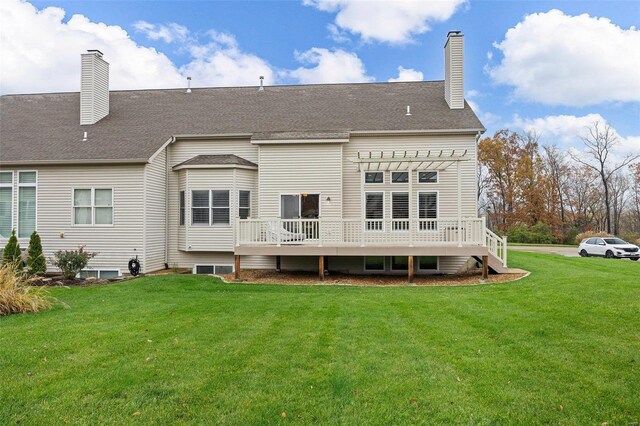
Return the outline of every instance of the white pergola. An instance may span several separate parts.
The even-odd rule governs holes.
[[[404,171],[408,172],[408,187],[409,206],[412,206],[413,171],[444,171],[455,164],[457,177],[457,206],[458,232],[458,245],[462,246],[462,236],[461,232],[462,224],[461,181],[460,162],[473,159],[467,150],[457,150],[432,150],[422,151],[418,150],[390,151],[359,151],[356,157],[349,160],[357,165],[357,169],[361,174],[361,197],[364,197],[365,172]],[[413,221],[413,209],[409,208],[409,223]],[[362,219],[366,216],[364,200],[362,206]]]

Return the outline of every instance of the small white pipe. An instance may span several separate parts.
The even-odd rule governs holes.
[[[411,116],[412,115],[410,110],[410,106],[408,105],[407,104],[406,114],[404,115],[409,116]]]
[[[192,92],[191,87],[191,77],[187,77],[188,88],[187,89],[186,93],[190,93]]]

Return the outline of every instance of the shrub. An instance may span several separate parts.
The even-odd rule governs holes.
[[[46,260],[43,254],[41,240],[39,236],[35,230],[31,235],[29,244],[27,262],[27,269],[29,274],[34,275],[44,275],[46,272]]]
[[[634,244],[640,241],[640,235],[636,233],[632,232],[626,232],[620,234],[619,237],[624,240],[630,243]]]
[[[22,254],[18,240],[16,234],[15,229],[13,229],[10,237],[3,251],[3,264],[11,264],[15,265],[16,269],[22,270]]]
[[[51,260],[51,264],[59,268],[62,272],[65,278],[70,279],[74,279],[79,272],[86,267],[90,259],[96,256],[97,253],[85,251],[84,246],[80,246],[77,250],[61,250],[54,253],[54,257]]]
[[[542,244],[549,244],[554,242],[555,238],[549,225],[540,222],[535,225],[528,227],[527,225],[523,224],[510,228],[507,233],[510,242]]]
[[[600,231],[602,232],[590,231],[586,231],[576,235],[574,242],[574,243],[578,245],[580,244],[582,240],[589,238],[598,237],[606,237],[610,236],[610,234]]]
[[[15,265],[11,263],[6,263],[0,267],[0,316],[8,315],[14,313],[19,313],[36,312],[50,308],[53,304],[54,300],[49,297],[46,288],[42,287],[36,287],[29,285],[36,278],[29,278],[20,271],[16,269]]]

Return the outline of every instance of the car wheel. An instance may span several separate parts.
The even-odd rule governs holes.
[[[605,256],[607,258],[613,258],[614,256],[612,251],[608,250],[607,249]]]
[[[579,253],[580,256],[583,257],[589,257],[589,256],[588,252],[584,249],[582,249]]]

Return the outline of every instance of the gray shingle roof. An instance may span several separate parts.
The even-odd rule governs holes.
[[[251,167],[258,167],[258,165],[248,160],[233,154],[225,154],[221,155],[199,155],[183,162],[173,167],[174,169],[179,167],[192,166],[217,165],[237,165]]]
[[[386,131],[482,129],[481,123],[467,104],[464,109],[450,110],[444,99],[444,81],[420,82],[278,86],[270,86],[260,93],[256,87],[217,88],[195,89],[188,95],[184,89],[112,91],[110,95],[110,114],[95,125],[79,126],[79,93],[8,95],[0,97],[0,163],[8,164],[12,162],[145,161],[174,135],[248,133],[261,138],[281,139],[282,135],[297,138],[346,133],[352,131]],[[406,105],[411,105],[411,117],[405,116]],[[88,141],[82,141],[84,131],[88,131]]]

